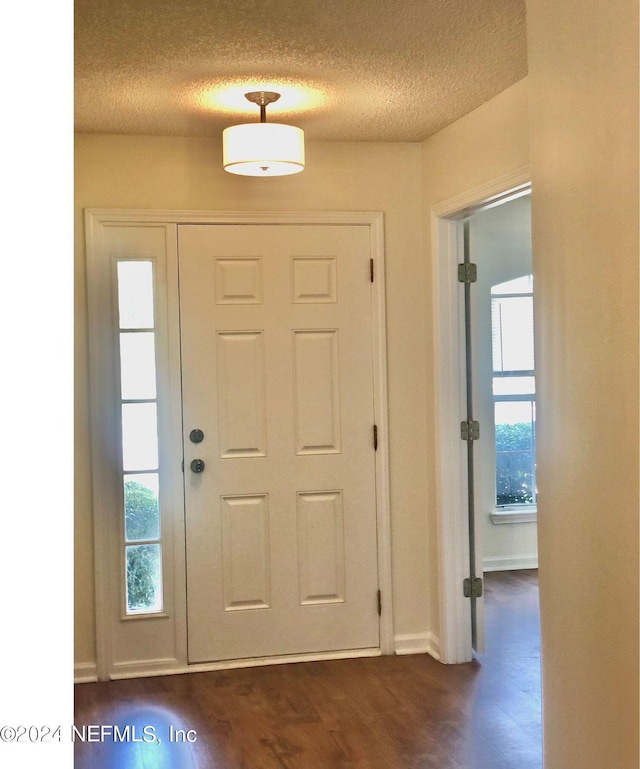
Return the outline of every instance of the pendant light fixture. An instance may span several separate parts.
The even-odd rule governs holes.
[[[244,98],[260,106],[260,122],[232,126],[223,131],[223,165],[225,170],[231,173],[248,176],[279,176],[297,173],[304,169],[304,133],[300,128],[283,124],[266,122],[266,106],[280,99],[280,94],[268,91],[247,92]]]

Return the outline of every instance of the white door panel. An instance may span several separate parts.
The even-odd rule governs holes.
[[[189,662],[378,647],[375,457],[373,447],[373,365],[371,287],[369,276],[369,228],[364,226],[285,225],[179,225],[180,299],[183,387]],[[192,472],[189,466],[195,457],[205,461],[204,472]],[[195,427],[205,434],[201,443],[193,443],[188,436]]]

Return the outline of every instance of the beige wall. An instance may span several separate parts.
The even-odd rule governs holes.
[[[636,0],[612,0],[606,4],[596,0],[529,0],[528,9],[530,80],[533,257],[536,286],[540,408],[538,422],[539,470],[539,548],[543,667],[545,765],[552,769],[638,769],[638,757],[638,25]]]
[[[436,287],[432,284],[430,267],[431,209],[437,204],[516,171],[528,164],[528,101],[527,80],[522,80],[496,97],[436,134],[422,143],[422,178],[424,235],[429,266],[425,275],[428,315],[428,325],[425,352],[429,372],[434,353],[432,341],[434,332],[430,308]],[[429,570],[429,595],[433,632],[439,636],[437,522],[433,512],[435,508],[434,445],[429,442],[427,460],[430,471],[428,482],[430,520],[429,557],[427,563]],[[426,392],[428,433],[432,436],[437,406],[435,402],[434,381],[430,376]]]
[[[386,240],[390,467],[395,616],[395,634],[426,635],[429,628],[427,570],[428,539],[425,393],[427,377],[425,346],[424,262],[421,225],[420,148],[418,144],[376,144],[310,143],[307,148],[307,168],[303,174],[286,178],[262,180],[233,177],[221,170],[220,147],[212,141],[199,139],[101,136],[81,135],[76,138],[76,315],[77,319],[76,430],[76,663],[92,662],[95,658],[92,537],[87,393],[86,298],[81,209],[88,207],[191,209],[215,211],[325,211],[384,211]]]

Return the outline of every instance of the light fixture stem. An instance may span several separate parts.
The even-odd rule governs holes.
[[[260,110],[260,123],[266,123],[266,107],[267,105],[276,101],[280,98],[280,93],[269,91],[257,91],[253,92],[245,93],[245,98],[249,101],[259,106]]]

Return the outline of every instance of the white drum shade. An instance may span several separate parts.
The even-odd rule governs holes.
[[[302,129],[284,124],[262,122],[236,125],[223,130],[223,165],[225,170],[234,174],[250,176],[277,176],[297,173],[303,170],[305,161],[304,148],[304,133]]]

